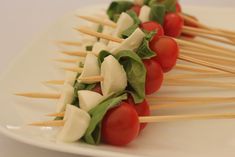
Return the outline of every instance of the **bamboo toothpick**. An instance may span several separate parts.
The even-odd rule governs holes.
[[[36,93],[31,92],[27,93],[17,93],[14,95],[19,96],[31,98],[36,98],[51,99],[59,99],[61,96],[61,94],[55,93],[42,93],[34,92]]]
[[[177,121],[194,120],[201,120],[218,119],[233,119],[235,118],[235,114],[233,113],[229,113],[225,114],[198,114],[182,115],[177,115],[161,116],[155,116],[143,117],[139,117],[139,121],[142,123],[148,123],[165,122]]]
[[[105,34],[97,32],[98,31],[94,31],[88,28],[82,27],[78,27],[80,28],[75,28],[76,30],[82,33],[93,36],[104,39],[115,42],[120,43],[125,39],[123,39],[114,37],[110,35]]]
[[[42,82],[43,84],[47,84],[58,85],[63,85],[65,82],[65,80],[50,80]]]
[[[226,67],[216,64],[208,62],[194,58],[181,54],[180,53],[179,59],[189,62],[196,64],[197,64],[208,67],[209,68],[215,69],[221,71],[228,73],[235,74],[235,71],[232,69],[230,69]]]
[[[235,114],[233,113],[227,113],[223,114],[197,114],[181,115],[177,115],[159,116],[151,116],[139,117],[139,123],[150,123],[165,122],[178,121],[195,120],[201,120],[218,119],[233,119],[235,118]],[[53,126],[57,127],[64,126],[65,122],[64,120],[56,120],[54,121],[37,122],[33,123],[32,123],[28,125],[35,126],[47,126],[45,127]]]
[[[95,23],[102,24],[100,25],[105,25],[110,27],[115,28],[117,27],[116,23],[113,22],[109,20],[96,18],[97,17],[86,16],[82,15],[78,15],[79,18],[89,21]]]
[[[62,44],[72,46],[80,46],[83,44],[81,42],[69,41],[57,41],[58,44]]]
[[[184,79],[197,79],[212,78],[220,78],[231,77],[235,77],[235,75],[228,74],[222,73],[211,73],[207,74],[183,74],[169,75],[165,77],[168,79],[181,79],[179,80]]]
[[[80,73],[82,73],[83,69],[84,68],[74,67],[71,68],[67,67],[62,67],[63,70],[68,71]]]
[[[64,126],[65,122],[64,120],[57,120],[53,121],[49,121],[41,122],[35,122],[28,125],[32,126],[37,126],[52,127],[57,127]]]
[[[89,52],[76,51],[76,52],[62,51],[62,53],[68,55],[73,56],[86,57],[88,53]]]

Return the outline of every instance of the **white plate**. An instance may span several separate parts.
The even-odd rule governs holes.
[[[54,136],[57,130],[49,128],[36,128],[27,126],[27,124],[34,121],[47,120],[43,115],[54,112],[56,102],[45,100],[34,100],[15,97],[12,93],[23,91],[35,91],[56,92],[57,88],[43,86],[40,82],[44,80],[63,78],[64,73],[58,69],[58,66],[50,60],[59,57],[58,49],[52,41],[59,40],[79,40],[79,33],[75,31],[71,28],[84,23],[75,17],[73,13],[69,13],[54,24],[48,31],[43,34],[18,56],[14,63],[5,73],[1,78],[0,85],[0,131],[6,135],[19,141],[48,149],[77,154],[91,156],[120,156],[124,157],[135,156],[181,156],[235,156],[235,140],[234,133],[235,129],[234,120],[191,121],[167,123],[152,124],[132,143],[126,147],[121,148],[104,145],[97,146],[93,146],[82,143],[75,143],[69,144],[55,143]],[[231,9],[221,9],[186,7],[186,12],[195,14],[203,21],[211,25],[232,29],[235,24],[234,17],[235,11]],[[231,96],[235,94],[234,90],[207,89],[197,88],[164,88],[158,93],[161,95],[179,95],[183,96],[196,95],[205,95]],[[218,104],[218,105],[207,107],[182,108],[173,110],[165,110],[154,113],[158,115],[187,113],[192,113],[235,112],[234,106]],[[102,10],[101,7],[93,7],[78,10],[76,13],[85,14],[92,14],[97,9]]]

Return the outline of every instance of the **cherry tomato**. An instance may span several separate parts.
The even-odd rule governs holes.
[[[198,25],[195,24],[186,20],[184,22],[185,27],[186,26],[190,26],[191,27],[198,28]],[[195,38],[195,36],[194,35],[190,35],[186,33],[183,33],[180,35],[191,38]],[[189,17],[197,21],[199,20],[196,18],[197,17],[187,15],[189,16]]]
[[[150,43],[150,48],[158,55],[152,59],[156,60],[161,66],[163,71],[166,72],[170,71],[176,64],[179,53],[179,49],[178,45],[175,40],[169,37],[163,36],[165,37],[160,37],[158,41],[154,43]]]
[[[126,102],[134,106],[135,109],[138,114],[138,116],[150,116],[150,109],[149,105],[145,99],[142,103],[135,104],[133,99],[131,95],[129,95],[127,100]],[[141,122],[140,127],[139,133],[140,132],[147,126],[147,123],[142,123]]]
[[[153,21],[148,21],[150,22],[145,22],[141,24],[140,28],[147,31],[154,31],[154,29],[157,33],[153,38],[151,41],[156,42],[158,40],[159,36],[164,36],[164,31],[161,25]]]
[[[138,17],[139,15],[141,10],[141,6],[139,5],[135,5],[130,9],[133,10],[137,15]]]
[[[178,1],[176,4],[176,11],[177,13],[181,13],[182,12],[182,8],[180,4],[179,3]]]
[[[148,95],[152,94],[159,90],[162,84],[163,80],[163,72],[161,67],[158,62],[152,59],[148,59],[143,61],[147,71],[146,80],[145,91],[147,95]]]
[[[184,22],[183,18],[176,13],[167,13],[164,18],[164,22],[163,26],[165,34],[165,35],[173,37],[177,37],[181,34],[184,23]]]
[[[108,144],[119,146],[121,146],[126,145],[132,141],[138,136],[140,125],[137,112],[135,110],[133,106],[125,102],[123,102],[118,106],[109,110],[105,116],[102,122],[102,133],[101,131],[102,136],[102,140]]]
[[[96,84],[95,88],[92,89],[93,92],[96,92],[102,95],[102,92],[100,84]]]

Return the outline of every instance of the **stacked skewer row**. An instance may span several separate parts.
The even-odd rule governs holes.
[[[202,102],[202,105],[217,102],[234,102],[235,98],[191,97],[186,98],[172,97],[162,97],[150,96],[158,91],[161,87],[163,82],[164,74],[175,69],[189,73],[184,74],[170,75],[165,78],[165,85],[172,86],[184,85],[209,86],[228,89],[235,87],[233,84],[207,81],[201,80],[194,80],[195,76],[202,78],[215,78],[232,77],[235,73],[234,51],[224,47],[207,43],[193,38],[197,36],[225,44],[235,45],[235,33],[230,31],[215,28],[211,28],[200,23],[194,18],[188,15],[182,13],[179,3],[174,0],[154,1],[147,1],[137,0],[133,2],[127,1],[118,1],[111,4],[107,12],[109,19],[101,19],[90,16],[79,16],[79,18],[89,21],[95,24],[90,28],[79,27],[75,29],[86,35],[81,42],[67,41],[60,42],[65,45],[74,45],[84,47],[84,51],[70,52],[62,52],[66,55],[84,57],[86,61],[81,65],[76,59],[72,60],[64,59],[56,59],[56,61],[68,63],[75,63],[80,66],[68,68],[64,68],[67,72],[66,78],[59,80],[49,80],[44,83],[55,85],[63,85],[61,93],[17,93],[18,96],[34,98],[45,98],[58,100],[56,112],[48,115],[56,117],[55,121],[37,122],[30,124],[36,126],[51,126],[62,127],[57,137],[59,141],[68,142],[75,142],[82,138],[86,143],[93,144],[98,144],[102,141],[108,144],[122,146],[127,144],[134,140],[142,130],[146,127],[146,123],[151,123],[181,120],[210,119],[235,118],[235,113],[225,114],[183,115],[155,116],[150,116],[150,111],[164,108],[173,108],[186,105],[195,105],[189,102],[196,100]],[[155,102],[167,100],[177,101],[175,104],[149,105],[147,101]],[[191,65],[177,63],[178,59]],[[184,21],[188,25],[184,26]]]

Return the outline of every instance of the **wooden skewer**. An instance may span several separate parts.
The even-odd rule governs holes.
[[[221,73],[210,73],[208,74],[186,74],[170,75],[166,76],[167,79],[180,79],[178,80],[185,79],[193,79],[197,78],[195,79],[211,78],[219,78],[230,77],[234,77],[234,75]]]
[[[35,122],[28,125],[32,126],[37,126],[52,127],[57,127],[64,126],[65,122],[64,120],[57,120],[53,121],[49,121],[41,122]]]
[[[72,46],[80,46],[83,44],[81,42],[69,41],[57,41],[58,44],[62,44]]]
[[[183,115],[178,115],[162,116],[155,116],[143,117],[139,117],[139,121],[142,123],[148,123],[165,122],[177,121],[188,120],[197,120],[218,119],[233,119],[235,118],[235,114],[231,113],[226,113],[228,114],[199,114]]]
[[[225,55],[225,54],[231,56],[235,57],[235,55],[232,51],[228,51],[222,50],[207,46],[198,44],[193,42],[181,40],[179,39],[175,39],[175,40],[179,45],[184,46],[193,47],[198,49],[202,49],[203,50],[212,52],[221,53]]]
[[[75,59],[55,59],[53,60],[57,62],[68,63],[77,63],[79,61]]]
[[[192,41],[197,43],[200,44],[211,47],[222,50],[234,52],[235,54],[235,51],[231,49],[224,47],[209,43],[201,40],[196,39],[192,39],[190,40],[188,37],[188,41],[191,41],[192,42]],[[181,37],[185,39],[183,40],[187,40],[186,37]]]
[[[114,37],[110,35],[105,34],[97,32],[97,31],[90,30],[89,28],[81,27],[79,28],[75,28],[76,30],[82,33],[93,36],[104,39],[119,43],[121,43],[124,39]]]
[[[195,28],[187,26],[185,26],[184,25],[183,30],[187,30],[188,31],[201,33],[214,35],[228,38],[235,38],[235,35],[231,34],[226,34],[219,32],[208,30],[199,28]]]
[[[88,52],[77,51],[75,52],[62,51],[62,53],[68,55],[73,56],[86,57],[88,53]]]
[[[63,80],[51,80],[47,81],[44,81],[43,84],[49,84],[58,85],[62,85],[66,82]]]
[[[211,69],[199,68],[193,66],[181,64],[177,64],[174,69],[184,71],[198,72],[201,73],[213,73],[218,72],[213,69],[212,71]]]
[[[187,55],[198,55],[202,57],[207,58],[214,59],[215,61],[218,60],[222,61],[227,62],[235,63],[235,59],[230,57],[223,56],[219,56],[211,54],[203,53],[201,49],[201,51],[199,50],[195,52],[196,51],[191,51],[186,48],[182,48],[180,51],[182,54]]]
[[[218,88],[233,89],[235,88],[235,84],[229,83],[216,82],[210,81],[203,81],[199,80],[201,81],[195,80],[186,80],[170,79],[166,79],[165,83],[164,84],[164,85],[169,86],[189,86],[193,87],[191,86],[200,87],[211,87]]]
[[[235,74],[235,71],[233,69],[229,69],[226,67],[216,64],[208,62],[194,58],[181,54],[180,54],[179,58],[182,60],[196,64],[197,64],[208,67],[214,69],[228,73]]]
[[[166,122],[176,121],[191,120],[196,120],[219,119],[233,119],[235,118],[235,114],[233,113],[227,113],[225,114],[198,114],[182,115],[178,115],[160,116],[153,116],[139,117],[139,122],[142,123],[149,123]],[[58,127],[60,126],[64,126],[65,122],[64,120],[58,120],[54,121],[38,122],[37,122],[29,124],[32,126],[54,126]]]
[[[74,67],[70,68],[66,67],[61,68],[66,71],[77,72],[78,73],[82,73],[83,69],[84,68]]]
[[[183,30],[182,32],[187,34],[197,36],[211,40],[222,43],[232,45],[233,45],[234,47],[235,43],[230,41],[218,38],[211,36],[209,36],[199,32],[195,32],[187,30]]]
[[[32,92],[28,93],[17,93],[14,95],[25,97],[32,98],[36,98],[51,99],[59,99],[61,95],[62,94],[54,93],[35,93]]]
[[[103,25],[110,26],[108,27],[116,28],[117,26],[117,24],[109,20],[101,19],[99,19],[95,17],[88,16],[78,15],[79,18],[92,22],[97,23]]]
[[[188,16],[181,14],[180,14],[184,19],[185,20],[196,25],[200,28],[215,32],[225,34],[230,34],[235,35],[235,33],[233,31],[229,31],[221,29],[216,28],[212,28],[200,23],[200,22]],[[228,39],[234,43],[235,43],[235,42],[234,38],[227,37],[229,38],[226,39]]]

